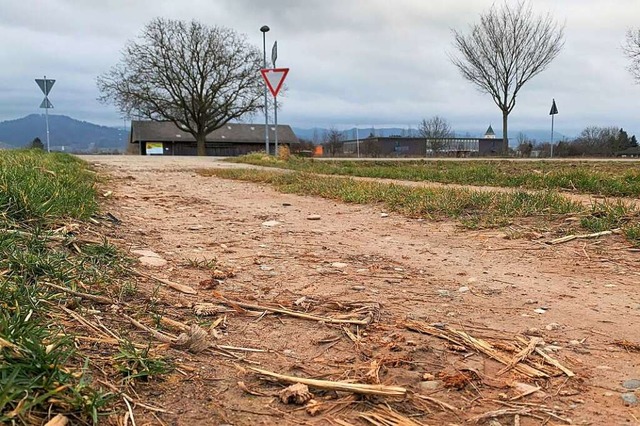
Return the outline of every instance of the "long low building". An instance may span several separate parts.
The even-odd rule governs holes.
[[[429,138],[389,136],[390,137],[373,137],[357,140],[349,140],[342,142],[342,151],[335,154],[350,156],[359,153],[364,156],[375,157],[435,157],[442,156],[465,157],[487,156],[498,155],[502,140],[490,138]]]
[[[189,133],[184,131],[171,122],[163,121],[132,121],[128,152],[134,152],[143,155],[161,155],[188,156],[197,155],[197,147],[195,138]],[[206,155],[211,156],[237,156],[254,152],[265,151],[265,124],[229,123],[209,134],[206,139]],[[278,125],[278,142],[280,146],[289,146],[300,143],[289,125]],[[272,154],[275,149],[275,126],[269,126],[269,134],[270,150]]]

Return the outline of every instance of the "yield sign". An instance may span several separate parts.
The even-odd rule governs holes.
[[[272,69],[262,69],[261,72],[264,79],[269,89],[274,97],[276,97],[280,90],[289,71],[289,68],[276,68]]]
[[[555,101],[555,99],[553,99],[551,110],[549,115],[554,115],[558,114],[558,110]]]

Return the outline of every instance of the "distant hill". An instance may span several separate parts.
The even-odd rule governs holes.
[[[84,121],[76,120],[70,117],[62,115],[49,115],[50,143],[52,150],[59,150],[81,152],[101,151],[118,149],[124,150],[125,142],[128,137],[122,129],[98,125]],[[45,116],[41,114],[33,114],[19,119],[0,122],[0,141],[13,147],[24,147],[37,137],[46,145],[46,129]]]
[[[351,140],[356,139],[356,136],[360,138],[365,138],[372,134],[383,137],[394,136],[419,137],[419,133],[417,128],[371,128],[357,128],[353,128],[341,131],[342,136],[344,140]],[[534,140],[538,142],[547,142],[550,138],[550,130],[529,129],[527,130],[520,130],[510,131],[511,138],[509,142],[511,147],[516,147],[518,144],[517,137],[519,133],[525,134],[530,140]],[[298,138],[309,140],[313,142],[322,143],[324,136],[331,129],[321,128],[316,128],[306,129],[293,127],[294,132]],[[483,136],[483,132],[474,131],[456,130],[454,134],[458,137],[479,137]],[[555,131],[554,138],[555,142],[563,140],[566,136]],[[501,133],[496,128],[496,138],[501,138]]]

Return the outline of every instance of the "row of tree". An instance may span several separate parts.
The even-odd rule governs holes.
[[[537,143],[533,140],[529,140],[523,133],[519,134],[518,139],[518,146],[516,150],[517,155],[524,157],[531,157],[534,151],[538,151],[538,156],[547,157],[553,156],[562,157],[610,157],[628,149],[638,147],[638,142],[635,135],[629,136],[627,132],[623,129],[612,126],[607,127],[589,126],[582,131],[574,140],[563,140],[552,146],[550,143]]]

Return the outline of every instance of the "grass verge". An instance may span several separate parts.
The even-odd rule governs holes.
[[[595,203],[588,211],[579,203],[572,201],[554,191],[528,192],[496,192],[446,188],[419,188],[393,184],[362,181],[347,178],[325,177],[303,173],[284,173],[243,169],[205,169],[196,171],[203,176],[215,176],[223,178],[270,184],[281,192],[315,196],[342,201],[348,203],[366,204],[379,203],[384,205],[386,210],[398,212],[407,216],[417,218],[440,219],[451,218],[459,220],[464,227],[471,228],[493,227],[511,224],[515,218],[530,218],[539,219],[547,223],[565,215],[580,215],[582,229],[594,232],[607,229],[622,228],[629,240],[636,245],[640,244],[637,225],[632,225],[640,219],[640,214],[635,207],[620,203],[613,205],[606,203]]]
[[[0,152],[0,424],[41,424],[57,414],[68,416],[73,424],[97,424],[101,415],[107,413],[113,402],[114,392],[97,386],[93,376],[96,371],[92,358],[82,351],[68,324],[67,312],[83,312],[92,306],[82,306],[84,301],[70,294],[68,290],[95,294],[117,301],[129,296],[134,286],[124,277],[124,270],[130,262],[107,240],[80,239],[82,221],[97,213],[95,175],[86,169],[84,163],[69,155],[44,153],[36,150]],[[127,376],[144,374],[144,366],[150,363],[140,361],[147,353],[136,354],[136,364],[129,364]]]
[[[239,162],[269,167],[274,167],[319,174],[383,178],[417,181],[427,181],[451,184],[506,187],[540,190],[567,190],[582,193],[606,196],[631,197],[640,196],[640,167],[636,164],[608,162],[585,162],[575,161],[569,162],[517,161],[425,161],[421,160],[411,161],[319,161],[312,159],[292,157],[286,161],[262,154],[256,153],[229,160]]]

